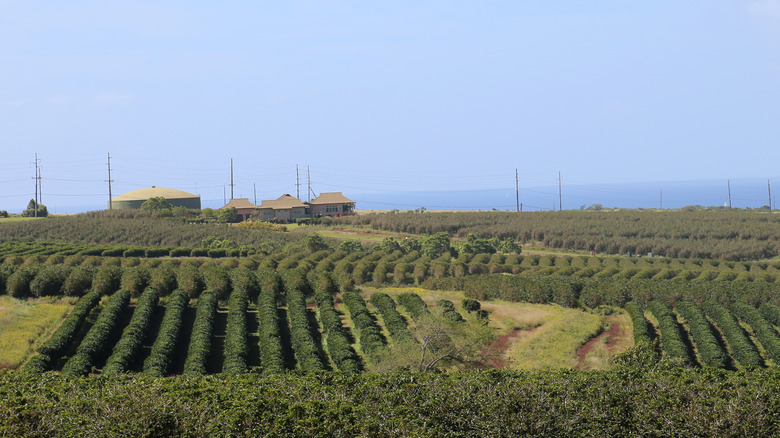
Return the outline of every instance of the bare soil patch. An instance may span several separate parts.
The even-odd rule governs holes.
[[[610,327],[609,330],[604,331],[592,338],[577,350],[577,364],[576,369],[586,369],[587,367],[586,359],[588,355],[599,343],[604,342],[608,353],[613,354],[617,353],[616,348],[624,329],[620,323],[614,318],[608,318]]]

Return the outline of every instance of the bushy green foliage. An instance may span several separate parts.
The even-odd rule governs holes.
[[[184,374],[190,375],[207,374],[207,362],[212,343],[213,333],[218,301],[216,293],[210,289],[202,293],[198,299],[198,303],[187,355],[184,365]]]
[[[701,356],[704,365],[717,368],[725,369],[728,365],[728,354],[721,346],[714,334],[713,330],[702,311],[695,303],[688,301],[678,303],[676,308],[678,313],[684,318],[689,328],[689,331],[694,342],[697,350]]]
[[[325,343],[329,354],[338,369],[345,373],[355,374],[360,372],[363,368],[360,360],[353,348],[348,333],[342,325],[340,316],[335,308],[332,295],[326,291],[318,291],[316,294],[316,300],[323,329],[326,335],[326,339]]]
[[[95,322],[77,348],[76,354],[69,359],[63,367],[61,371],[63,375],[75,377],[87,375],[106,355],[110,348],[109,343],[113,335],[117,332],[121,320],[120,315],[127,307],[130,301],[130,290],[119,290],[111,296]]]
[[[249,297],[245,289],[234,289],[230,296],[228,305],[229,310],[226,329],[224,351],[224,359],[222,372],[230,374],[239,374],[247,372],[248,368],[247,363],[248,348],[247,343],[247,310]]]
[[[17,268],[7,279],[6,284],[8,294],[15,298],[28,298],[31,294],[30,285],[40,269],[40,265],[28,265]]]
[[[741,302],[737,302],[731,306],[731,310],[735,316],[749,325],[752,329],[758,341],[775,364],[780,364],[780,337],[770,322],[767,321],[759,310],[751,306]]]
[[[55,333],[38,349],[38,353],[25,367],[25,369],[41,372],[49,370],[52,364],[62,356],[70,345],[77,332],[93,308],[97,305],[100,300],[100,293],[96,291],[91,291],[79,299],[70,314],[65,319]]]
[[[450,301],[445,299],[437,300],[437,306],[441,311],[443,316],[454,322],[461,322],[465,321],[460,313],[455,309],[454,304]]]
[[[625,305],[625,309],[632,321],[633,329],[633,335],[635,344],[643,343],[648,344],[652,341],[652,337],[650,333],[650,325],[643,313],[642,309],[634,302],[630,302]]]
[[[119,266],[103,265],[97,271],[93,280],[92,288],[97,291],[102,295],[106,295],[114,292],[119,289],[121,282],[122,270]]]
[[[367,356],[374,356],[386,347],[386,341],[379,327],[370,312],[366,306],[365,302],[358,292],[354,291],[347,291],[342,294],[342,299],[348,310],[354,327],[358,334],[358,341],[361,349]]]
[[[284,353],[282,348],[276,299],[278,291],[279,277],[272,272],[264,275],[261,281],[261,291],[258,296],[257,306],[258,308],[258,322],[260,358],[261,365],[264,374],[275,374],[283,372],[285,368]]]
[[[384,293],[378,292],[371,295],[371,302],[379,311],[382,316],[385,326],[389,332],[392,339],[395,343],[410,341],[412,337],[408,330],[406,319],[397,311],[395,303],[391,297]]]
[[[713,301],[707,301],[701,306],[704,311],[715,323],[727,342],[732,357],[744,367],[758,367],[764,364],[756,348],[747,337],[734,316],[725,306]]]
[[[692,364],[691,358],[686,344],[683,338],[682,330],[676,319],[667,306],[659,301],[652,301],[648,303],[648,308],[658,320],[658,327],[661,338],[661,346],[663,350],[668,356],[674,360],[678,360],[681,364],[688,365]]]
[[[165,314],[162,321],[150,354],[144,362],[143,370],[144,374],[157,377],[166,377],[170,371],[174,358],[175,351],[177,343],[181,330],[183,316],[189,302],[189,296],[185,290],[177,289],[167,298],[165,308]]]
[[[61,294],[61,290],[72,269],[71,267],[61,264],[56,265],[44,265],[37,273],[35,277],[30,284],[30,294],[34,297],[40,297]]]
[[[139,297],[149,284],[150,276],[149,271],[146,267],[140,266],[134,266],[123,270],[121,284],[122,288],[130,291],[133,297]]]
[[[110,375],[115,375],[123,372],[130,371],[146,337],[150,329],[151,319],[159,300],[160,296],[159,292],[155,289],[147,288],[137,301],[132,318],[127,326],[124,330],[120,339],[114,347],[103,369],[103,374]]]
[[[73,268],[62,286],[62,293],[68,296],[83,296],[92,286],[93,279],[96,274],[97,270],[95,267],[87,265],[82,265]]]
[[[409,292],[398,294],[397,298],[399,303],[414,320],[418,319],[422,316],[430,313],[426,304],[417,293]]]
[[[183,265],[178,270],[176,275],[178,288],[185,290],[189,294],[190,298],[198,298],[204,289],[204,282],[202,274],[195,266],[189,265]]]
[[[713,211],[653,211],[623,210],[605,212],[591,211],[525,212],[521,214],[513,212],[446,212],[422,215],[414,213],[359,215],[333,219],[335,224],[349,224],[406,233],[429,234],[444,232],[463,238],[471,233],[523,242],[541,241],[547,247],[575,250],[604,252],[612,254],[642,254],[651,253],[668,257],[697,258],[722,258],[732,260],[759,259],[780,255],[780,219],[760,212],[732,211],[717,212]]]
[[[287,289],[286,294],[286,298],[290,331],[290,336],[296,360],[301,370],[305,372],[311,372],[325,369],[314,339],[312,335],[311,330],[306,312],[306,306],[304,294],[300,290],[292,289]]]

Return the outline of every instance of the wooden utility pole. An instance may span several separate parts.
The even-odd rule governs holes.
[[[518,169],[516,169],[516,188],[515,186],[516,194],[517,210],[519,213],[520,209],[519,192],[519,178]]]
[[[558,186],[559,184],[559,211],[562,211],[562,188],[561,173],[559,170]]]
[[[728,180],[728,203],[729,209],[732,209],[732,200],[730,184],[730,180]]]
[[[35,159],[34,163],[35,167],[35,177],[32,178],[35,180],[35,189],[34,210],[34,217],[38,218],[38,208],[39,200],[40,182],[41,178],[40,176],[39,161],[40,163],[37,152],[35,155]]]
[[[230,179],[231,193],[230,200],[234,199],[234,185],[233,162],[233,158],[231,158],[230,163]]]
[[[299,199],[300,199],[300,182],[299,167],[297,163],[296,166],[296,198]]]
[[[109,152],[107,155],[108,178],[107,183],[108,181],[109,201],[109,210],[112,210],[112,184],[110,184],[114,181],[111,179],[111,168],[110,161],[111,157]]]
[[[257,201],[256,188],[256,183],[253,183],[254,199],[254,204],[257,205]]]

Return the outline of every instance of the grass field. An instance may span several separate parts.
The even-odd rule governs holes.
[[[18,368],[49,336],[73,307],[69,299],[63,298],[51,300],[42,299],[35,302],[22,301],[6,296],[0,296],[0,368]]]

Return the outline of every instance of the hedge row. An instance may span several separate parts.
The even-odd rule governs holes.
[[[642,310],[634,301],[625,304],[625,309],[632,321],[634,341],[636,345],[643,342],[649,344],[652,340],[653,336],[651,334],[649,321],[646,319]]]
[[[257,301],[258,312],[260,361],[264,373],[270,374],[274,374],[283,372],[285,368],[284,354],[281,342],[281,337],[279,325],[279,319],[276,301],[277,292],[275,288],[266,286],[262,288]],[[266,277],[269,280],[273,277]],[[275,283],[271,280],[270,284]]]
[[[682,302],[677,305],[676,310],[685,320],[689,328],[689,331],[704,364],[706,366],[724,369],[728,366],[728,354],[723,348],[715,336],[712,328],[701,309],[694,302]]]
[[[143,372],[148,375],[158,377],[164,377],[169,374],[174,358],[177,343],[180,336],[181,329],[184,313],[189,303],[189,295],[183,290],[177,289],[168,297],[165,303],[166,310],[156,339],[151,349],[151,353],[144,362]]]
[[[384,293],[378,292],[373,294],[370,299],[372,303],[379,311],[382,316],[384,323],[392,338],[396,343],[409,341],[413,339],[408,329],[408,325],[406,319],[397,311],[395,302],[390,296]]]
[[[207,361],[211,349],[214,326],[216,316],[218,300],[215,292],[208,290],[201,294],[199,298],[189,346],[187,356],[184,365],[184,374],[192,375],[203,374],[207,374]]]
[[[76,354],[68,360],[61,370],[63,375],[72,376],[83,376],[88,374],[94,366],[96,366],[108,350],[111,339],[118,330],[122,312],[126,309],[130,301],[130,290],[120,290],[111,296],[95,322],[79,345]]]
[[[350,314],[354,328],[358,333],[358,340],[361,349],[367,356],[373,356],[383,350],[386,345],[386,341],[379,327],[367,307],[364,300],[357,291],[347,291],[342,294],[342,299]]]
[[[418,320],[422,316],[429,314],[431,314],[425,302],[420,297],[417,293],[410,292],[398,294],[397,298],[399,303],[414,320]]]
[[[247,372],[248,368],[247,363],[248,348],[247,345],[247,319],[248,295],[244,289],[234,289],[230,296],[228,305],[229,309],[227,320],[224,350],[224,359],[222,372],[230,374],[239,374]]]
[[[455,310],[454,304],[450,301],[445,299],[437,300],[437,306],[442,310],[442,315],[454,322],[463,322],[464,320],[461,314]]]
[[[658,327],[661,338],[661,346],[664,352],[671,358],[678,360],[685,365],[690,365],[691,361],[687,346],[683,340],[681,329],[674,316],[666,305],[658,301],[651,301],[648,305],[649,310],[651,311],[658,321]]]
[[[707,315],[713,320],[720,331],[723,335],[727,343],[732,356],[738,363],[744,367],[758,367],[763,365],[763,361],[760,356],[759,352],[749,339],[741,327],[732,313],[727,308],[720,304],[712,301],[703,303],[702,308]]]
[[[363,368],[360,359],[351,345],[352,343],[347,331],[342,324],[341,317],[335,308],[332,295],[323,291],[319,291],[315,296],[319,312],[321,324],[326,335],[325,344],[328,350],[330,356],[338,369],[343,372],[354,374],[361,372]]]
[[[31,359],[24,368],[27,369],[40,372],[49,370],[54,362],[55,362],[64,354],[74,338],[76,334],[92,310],[100,302],[100,294],[96,291],[92,291],[79,299],[70,314],[65,319],[57,330],[38,350],[38,354]]]
[[[780,365],[780,337],[774,328],[764,317],[758,309],[744,303],[739,302],[732,304],[731,309],[732,313],[750,326],[755,334],[758,341],[764,349],[769,357],[773,360],[776,365]]]
[[[759,309],[763,316],[772,324],[776,326],[780,326],[780,306],[775,305],[770,303],[765,302],[760,304]]]
[[[297,289],[288,289],[286,293],[288,316],[290,327],[290,333],[291,343],[300,369],[307,372],[319,371],[325,369],[323,362],[319,354],[317,346],[313,337],[307,315],[305,298],[303,292]]]
[[[125,328],[119,341],[114,347],[111,355],[107,360],[103,370],[103,374],[113,375],[128,371],[133,367],[133,363],[141,349],[144,340],[148,336],[152,317],[159,301],[160,293],[155,289],[148,288],[137,301],[133,315],[127,327]]]

